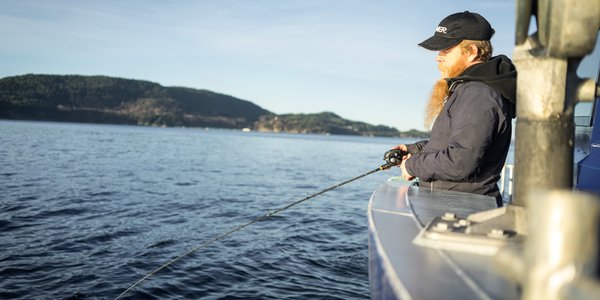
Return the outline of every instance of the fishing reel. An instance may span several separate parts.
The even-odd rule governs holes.
[[[387,151],[386,151],[384,155],[384,159],[388,165],[393,166],[400,165],[403,160],[409,153],[406,151],[399,149],[392,149]]]

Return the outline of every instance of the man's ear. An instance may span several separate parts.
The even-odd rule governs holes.
[[[474,45],[470,45],[469,48],[468,54],[469,52],[469,54],[467,58],[467,61],[471,62],[475,62],[479,55],[478,51],[479,52],[478,48]]]

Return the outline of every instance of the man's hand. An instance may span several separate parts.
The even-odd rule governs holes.
[[[405,163],[407,159],[411,157],[405,144],[401,144],[394,147],[388,151],[384,155],[384,160],[389,163],[387,164],[399,166],[401,169],[403,178],[408,181],[412,180],[416,177],[410,174],[409,174],[405,167]]]
[[[385,152],[383,160],[384,159],[387,163],[388,165],[393,166],[399,166],[402,161],[407,158],[408,153],[406,149],[407,149],[405,145],[398,145],[391,149],[386,152]]]
[[[408,152],[408,150],[405,144],[401,144],[399,145],[398,145],[392,148],[393,149],[401,150],[402,151],[407,154],[401,158],[403,159],[401,160],[405,160],[408,156],[407,155],[409,155]]]
[[[401,165],[400,163],[400,167],[402,172],[402,178],[408,181],[412,180],[416,177],[412,175],[407,172],[405,164],[406,164],[406,160],[412,155],[408,154],[404,160],[403,158]]]

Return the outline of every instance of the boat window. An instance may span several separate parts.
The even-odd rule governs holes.
[[[592,115],[593,109],[593,103],[589,102],[582,102],[576,104],[574,114],[574,118],[575,126],[591,126]]]

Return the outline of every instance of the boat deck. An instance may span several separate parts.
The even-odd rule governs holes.
[[[519,299],[517,285],[497,275],[492,256],[427,248],[414,244],[413,240],[425,226],[435,218],[450,212],[460,217],[465,217],[473,213],[496,208],[495,200],[491,197],[440,190],[419,189],[400,179],[390,179],[376,190],[370,200],[368,212],[369,228],[369,259],[371,294],[372,299],[443,299],[449,297],[453,299]]]

